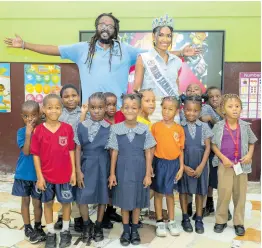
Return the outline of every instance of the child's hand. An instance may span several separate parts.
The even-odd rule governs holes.
[[[210,115],[207,115],[200,117],[201,121],[205,122],[209,122],[212,121],[212,117]]]
[[[244,156],[240,159],[242,165],[243,164],[250,164],[252,161],[252,157],[248,154]]]
[[[70,180],[70,182],[71,186],[75,186],[76,184],[76,174],[74,173],[72,173]]]
[[[32,133],[34,129],[33,124],[33,119],[32,121],[28,121],[26,127],[26,136],[31,136]]]
[[[88,103],[86,103],[82,105],[81,109],[81,113],[86,114],[88,111]]]
[[[109,180],[108,178],[109,183],[109,186],[107,186],[111,189],[113,189],[111,188],[117,185],[116,176],[114,175],[110,175]]]
[[[183,169],[179,169],[179,170],[176,175],[175,180],[176,182],[180,180],[182,178],[184,170]]]
[[[191,177],[193,177],[195,172],[193,169],[185,165],[184,166],[184,170],[187,175]]]
[[[46,183],[44,179],[45,178],[42,178],[37,180],[37,184],[36,185],[39,190],[44,191],[46,190]]]
[[[151,176],[145,176],[143,182],[143,183],[145,187],[143,188],[146,188],[151,185],[152,181],[151,180]]]
[[[76,173],[77,184],[80,189],[81,189],[85,188],[84,181],[84,174],[80,171]]]
[[[233,162],[226,157],[222,160],[222,162],[224,166],[224,167],[228,168],[233,166]]]
[[[199,165],[196,169],[194,173],[194,178],[199,178],[201,176],[203,169],[203,167]]]

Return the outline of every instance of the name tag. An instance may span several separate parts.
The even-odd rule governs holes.
[[[236,175],[239,175],[243,173],[243,171],[240,163],[238,161],[238,163],[233,165],[234,170]]]

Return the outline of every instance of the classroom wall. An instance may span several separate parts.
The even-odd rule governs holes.
[[[80,30],[94,30],[94,20],[100,13],[107,12],[111,12],[120,19],[120,26],[121,30],[151,30],[151,25],[152,19],[161,15],[167,13],[175,19],[175,29],[180,30],[226,30],[225,55],[225,61],[228,62],[255,62],[260,61],[261,47],[260,2],[186,2],[179,1],[175,2],[113,2],[36,2],[0,2],[0,25],[1,29],[0,36],[0,42],[7,36],[12,36],[16,33],[20,34],[24,40],[34,43],[59,45],[60,44],[68,44],[78,42]],[[68,62],[55,57],[50,57],[16,49],[8,49],[4,46],[0,44],[0,61],[21,62]]]

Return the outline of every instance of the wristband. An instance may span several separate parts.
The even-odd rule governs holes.
[[[25,50],[25,42],[23,40],[22,45],[22,49]]]

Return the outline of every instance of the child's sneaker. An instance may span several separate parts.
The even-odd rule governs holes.
[[[46,234],[43,229],[41,225],[36,227],[34,227],[35,232],[37,233],[40,238],[40,241],[45,241],[46,239]]]
[[[178,236],[180,235],[180,231],[175,221],[169,221],[167,225],[167,227],[169,231],[172,236]]]
[[[70,247],[72,238],[72,236],[69,230],[65,230],[64,232],[60,232],[60,239],[59,248],[61,248]]]
[[[157,222],[156,225],[156,235],[159,237],[166,237],[167,235],[166,227],[164,222]]]
[[[45,244],[45,248],[56,248],[56,234],[54,233],[49,233],[48,231]]]
[[[27,228],[25,230],[25,239],[29,241],[30,243],[34,244],[40,241],[40,237],[36,231],[31,227]]]

